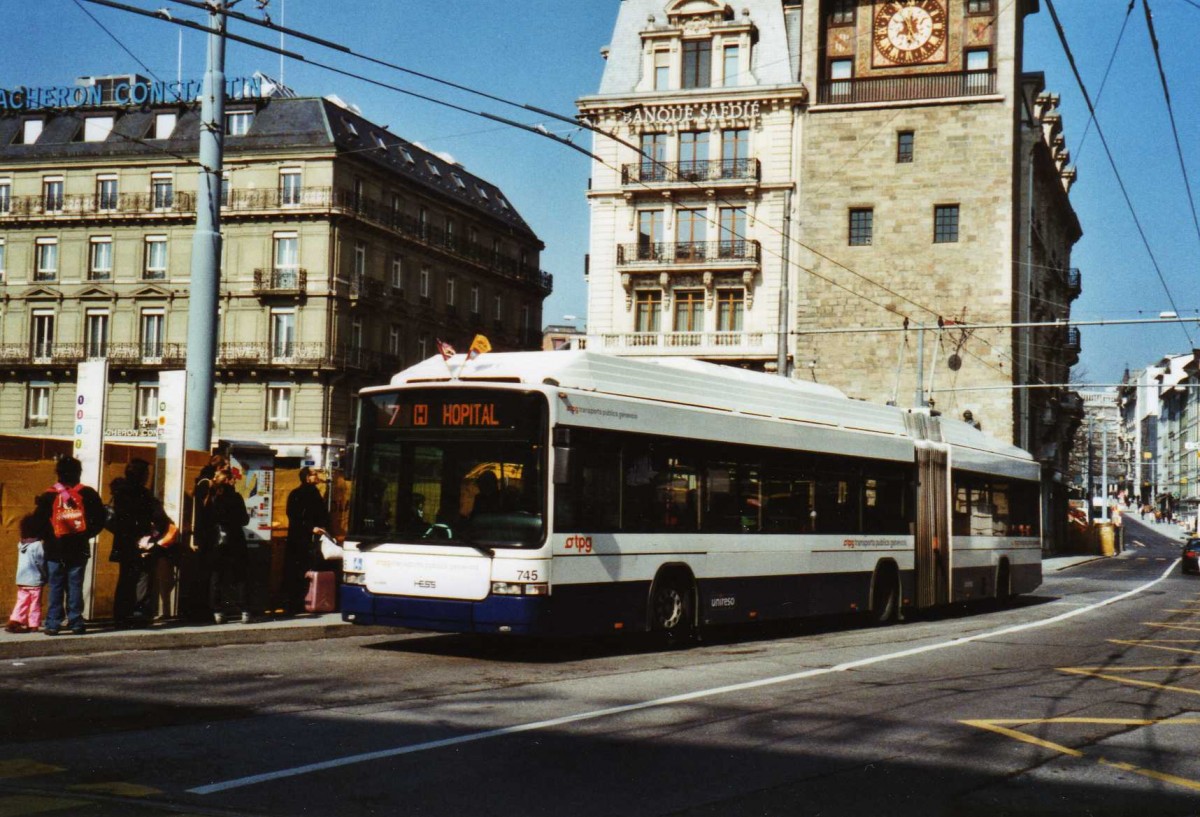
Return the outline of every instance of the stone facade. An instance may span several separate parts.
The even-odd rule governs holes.
[[[399,138],[331,99],[264,97],[229,102],[226,114],[244,117],[225,138],[226,185],[223,191],[221,271],[213,439],[259,440],[281,455],[327,463],[351,429],[357,389],[385,382],[396,370],[437,353],[437,339],[466,348],[475,332],[486,334],[497,350],[534,349],[539,347],[542,303],[553,283],[537,266],[543,244],[498,189],[450,160]],[[73,434],[76,366],[81,359],[108,358],[111,377],[106,426],[113,441],[154,434],[159,370],[184,368],[192,236],[195,222],[198,104],[176,103],[132,108],[109,104],[70,110],[11,112],[0,119],[0,425],[11,432],[70,439]],[[86,122],[100,117],[111,130],[89,140]],[[42,131],[33,142],[25,139],[26,122],[37,120]]]

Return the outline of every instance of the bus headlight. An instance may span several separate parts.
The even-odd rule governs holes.
[[[366,585],[365,573],[347,573],[343,573],[342,583],[348,585]]]
[[[491,590],[492,595],[524,595],[545,596],[549,596],[549,585],[545,583],[532,583],[534,584],[492,581]]]

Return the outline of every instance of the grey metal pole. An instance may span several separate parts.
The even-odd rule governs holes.
[[[1108,485],[1108,450],[1107,446],[1108,430],[1108,426],[1105,422],[1102,426],[1102,474],[1101,491],[1103,504],[1102,517],[1102,521],[1106,522],[1109,521]]]
[[[224,0],[216,0],[209,15],[211,33],[208,39],[207,61],[202,93],[199,147],[199,172],[196,205],[196,219],[191,262],[186,361],[186,410],[184,434],[185,449],[208,452],[211,446],[220,266],[222,241],[220,231],[220,192],[223,166],[225,29]]]
[[[789,377],[788,365],[789,311],[789,273],[792,191],[787,189],[784,194],[783,242],[781,255],[780,292],[777,355],[777,372],[780,376]]]

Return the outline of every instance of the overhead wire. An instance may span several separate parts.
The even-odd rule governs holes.
[[[1079,71],[1074,55],[1067,40],[1066,34],[1056,10],[1053,0],[1046,0],[1046,4],[1070,67],[1088,108],[1095,121],[1097,135],[1101,140],[1105,153],[1144,247],[1150,259],[1160,283],[1173,309],[1178,313],[1178,307],[1139,218],[1126,185],[1122,177],[1100,123],[1096,115],[1095,106]],[[1184,333],[1190,348],[1193,344],[1191,336],[1186,327],[1181,324],[1181,329]]]

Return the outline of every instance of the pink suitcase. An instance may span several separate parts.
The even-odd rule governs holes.
[[[309,571],[305,574],[308,581],[308,590],[305,600],[305,611],[315,613],[333,612],[336,608],[337,597],[336,574],[332,571]]]

